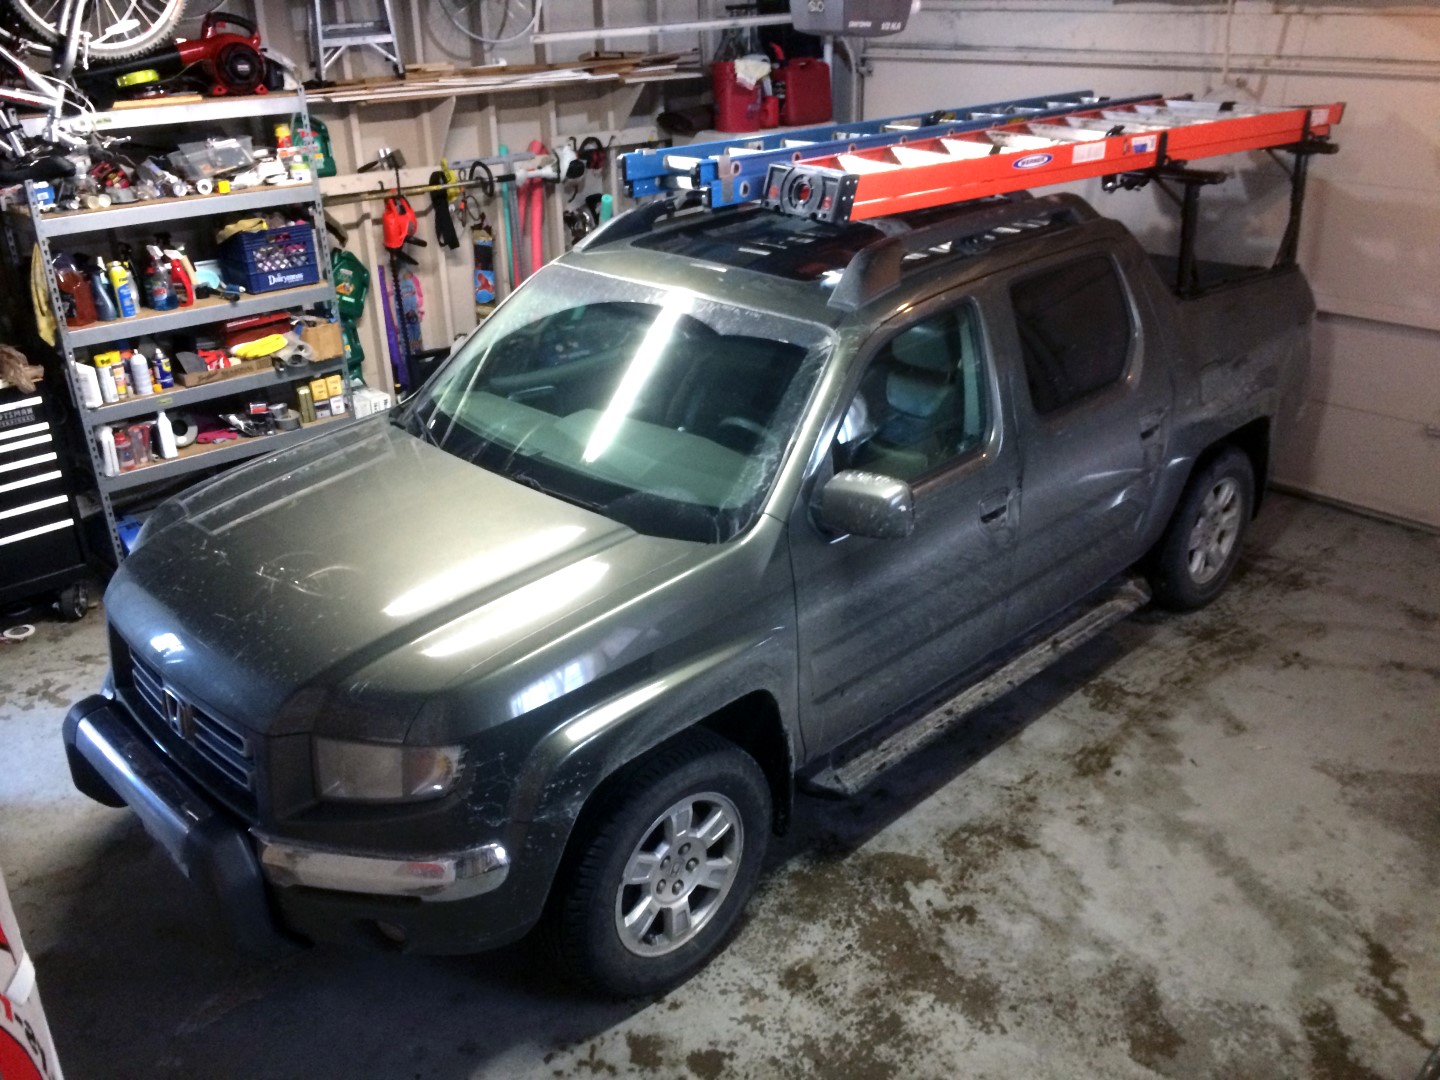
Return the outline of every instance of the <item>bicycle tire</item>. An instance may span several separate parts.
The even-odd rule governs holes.
[[[115,61],[140,56],[155,50],[169,40],[175,28],[184,14],[187,0],[157,0],[164,6],[153,23],[138,36],[114,43],[91,43],[87,54],[93,59]],[[46,51],[60,39],[54,25],[46,16],[61,5],[54,1],[47,7],[43,2],[37,3],[33,0],[10,0],[10,6],[37,38],[41,51]],[[39,14],[35,7],[46,7],[46,15]],[[91,6],[92,15],[99,10],[99,5]]]

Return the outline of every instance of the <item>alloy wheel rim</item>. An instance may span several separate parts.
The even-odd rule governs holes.
[[[1227,477],[1218,481],[1206,495],[1188,540],[1187,549],[1187,565],[1190,578],[1198,585],[1205,585],[1213,581],[1225,568],[1238,540],[1241,522],[1241,500],[1239,484],[1232,478]]]
[[[615,903],[615,927],[622,943],[633,954],[650,957],[670,953],[693,939],[717,913],[736,880],[744,845],[743,822],[733,801],[714,791],[684,796],[656,818],[627,858]]]

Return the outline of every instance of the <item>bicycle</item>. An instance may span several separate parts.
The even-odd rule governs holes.
[[[168,40],[185,11],[187,0],[123,0],[119,11],[113,0],[9,0],[10,11],[23,26],[0,27],[0,62],[14,72],[0,87],[0,186],[31,180],[55,180],[74,175],[76,167],[66,154],[89,147],[89,140],[71,131],[65,122],[68,107],[81,113],[94,110],[92,104],[73,82],[75,70],[88,68],[92,61],[115,62],[149,53]],[[44,114],[44,123],[37,137],[27,137],[19,109],[37,110]],[[25,60],[29,56],[49,56],[49,73],[39,71]]]

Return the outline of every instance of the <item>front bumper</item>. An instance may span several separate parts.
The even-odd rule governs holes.
[[[265,951],[285,941],[290,930],[312,940],[398,946],[431,952],[467,952],[497,946],[522,936],[534,922],[544,895],[528,904],[511,894],[532,889],[501,889],[510,873],[509,854],[496,842],[460,852],[403,859],[368,853],[305,845],[255,833],[186,782],[150,740],[133,729],[119,703],[97,694],[72,706],[63,728],[73,780],[80,791],[110,806],[129,806],[216,916],[243,946]]]

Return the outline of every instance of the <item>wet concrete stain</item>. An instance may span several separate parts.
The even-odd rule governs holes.
[[[728,1063],[736,1056],[731,1052],[712,1048],[692,1052],[686,1055],[686,1067],[701,1080],[716,1080],[725,1074]]]
[[[1153,977],[1144,974],[1124,996],[1122,1009],[1129,1055],[1137,1063],[1158,1072],[1163,1072],[1166,1065],[1174,1060],[1187,1042],[1179,1030],[1168,1018],[1157,986]]]
[[[637,1068],[647,1070],[659,1069],[665,1065],[664,1040],[660,1035],[626,1032],[625,1039],[629,1053],[630,1063]]]
[[[1341,1030],[1334,1008],[1327,1002],[1319,1002],[1307,1010],[1301,1018],[1304,1033],[1309,1046],[1313,1076],[1318,1080],[1386,1080],[1382,1076],[1357,1060],[1352,1039]]]
[[[1407,990],[1397,977],[1405,968],[1386,946],[1366,935],[1365,939],[1369,974],[1374,984],[1359,987],[1361,994],[1369,999],[1397,1030],[1428,1050],[1429,1043],[1425,1036],[1425,1022],[1412,1008]]]

